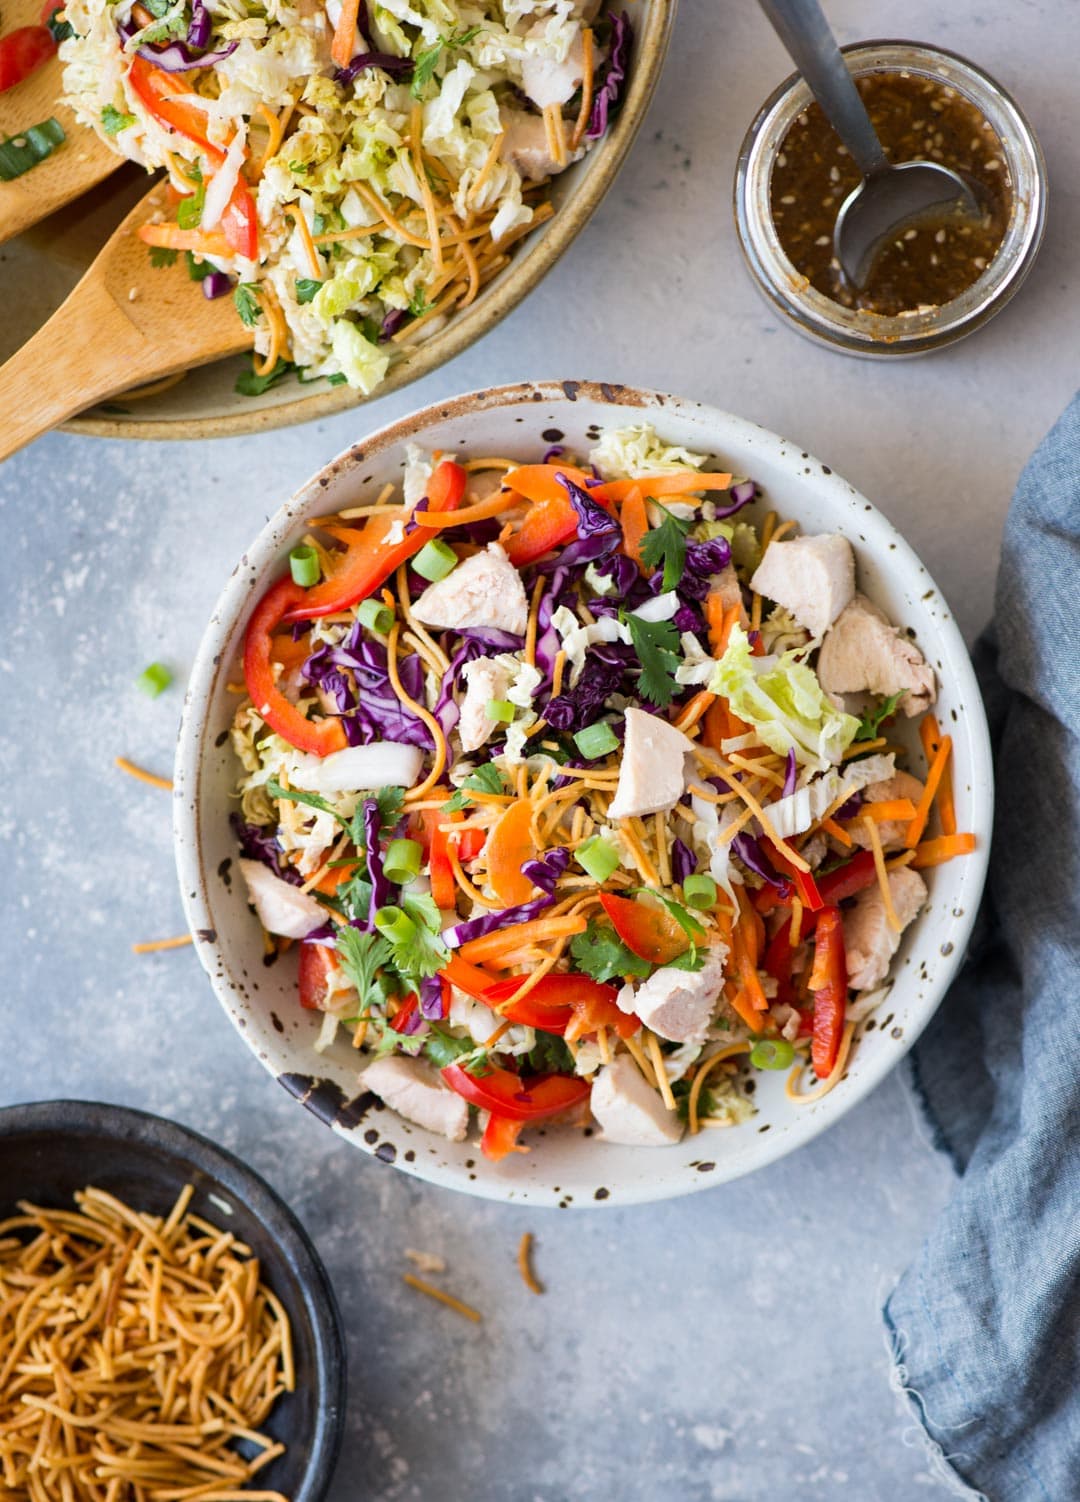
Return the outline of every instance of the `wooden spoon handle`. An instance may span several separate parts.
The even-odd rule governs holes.
[[[76,292],[21,349],[0,368],[0,461],[84,408],[154,377],[170,373],[162,369],[161,353],[128,316],[101,282],[85,281]]]

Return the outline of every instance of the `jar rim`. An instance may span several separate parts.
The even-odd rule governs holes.
[[[969,60],[944,48],[908,41],[883,39],[860,42],[841,49],[855,77],[882,72],[912,72],[944,81],[981,112],[1000,139],[1012,185],[1012,209],[1005,237],[988,267],[972,285],[947,303],[895,316],[847,308],[814,289],[785,255],[772,221],[769,191],[774,160],[794,120],[814,99],[800,73],[790,74],[771,94],[752,121],[740,149],[734,187],[734,211],[741,249],[754,281],[769,303],[804,333],[845,352],[872,357],[893,357],[923,353],[963,338],[998,313],[1026,278],[1041,243],[1046,215],[1047,190],[1045,160],[1032,127],[1011,94],[991,76]]]

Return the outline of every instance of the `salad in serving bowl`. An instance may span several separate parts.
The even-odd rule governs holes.
[[[939,674],[883,609],[866,529],[891,530],[835,478],[802,509],[802,530],[779,497],[799,494],[769,434],[657,405],[627,414],[570,384],[560,406],[546,387],[495,394],[402,424],[417,443],[359,445],[302,494],[234,584],[259,593],[213,628],[212,680],[192,679],[198,725],[185,724],[179,760],[181,872],[193,839],[202,872],[212,847],[228,897],[188,894],[203,955],[242,1026],[261,1011],[257,980],[229,954],[237,902],[254,907],[274,974],[273,1034],[261,1029],[259,1047],[287,1085],[343,1129],[381,1137],[365,1120],[372,1102],[386,1103],[433,1145],[442,1133],[451,1182],[471,1175],[474,1114],[491,1174],[533,1176],[559,1122],[607,1178],[618,1163],[673,1160],[672,1182],[715,1166],[714,1126],[734,1127],[736,1173],[762,1157],[761,1128],[786,1127],[790,1145],[830,1116],[849,1073],[871,1084],[895,1057],[876,1018],[921,938],[939,946],[935,985],[965,935],[958,898],[982,878],[970,765],[984,754],[979,713],[955,763],[934,708],[956,715],[956,681],[970,671],[961,651]],[[199,797],[209,782],[207,690],[214,696],[213,799]],[[670,1173],[638,1166],[627,1178],[654,1187]],[[927,895],[939,879],[949,891],[952,919]],[[926,627],[924,571],[909,610]],[[914,1032],[929,1013],[921,993],[905,1018]],[[244,674],[222,679],[238,646]],[[521,410],[541,441],[524,446]],[[401,1156],[436,1177],[412,1145]]]

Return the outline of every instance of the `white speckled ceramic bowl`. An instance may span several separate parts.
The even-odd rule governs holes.
[[[331,1128],[363,1149],[419,1177],[485,1197],[546,1205],[628,1204],[686,1194],[757,1169],[810,1140],[862,1099],[905,1055],[935,1010],[964,953],[983,885],[992,820],[992,771],[984,712],[966,649],[946,604],[919,558],[871,503],[799,447],[744,420],[697,403],[602,383],[570,381],[489,389],[429,408],[361,440],[331,462],[275,514],[239,564],[218,602],[197,656],[186,699],[176,763],[175,840],[183,897],[197,949],[225,1011],[269,1072]],[[798,1107],[785,1097],[783,1075],[757,1075],[757,1116],[738,1129],[705,1131],[667,1149],[628,1149],[567,1129],[531,1133],[532,1151],[492,1166],[481,1157],[476,1136],[462,1144],[447,1143],[384,1109],[359,1083],[356,1055],[346,1043],[319,1057],[311,1048],[319,1020],[297,1006],[295,960],[289,955],[267,968],[259,927],[230,868],[236,853],[227,818],[238,768],[227,739],[236,701],[225,684],[239,676],[238,657],[249,613],[313,517],[355,504],[401,473],[407,441],[462,454],[484,452],[531,460],[559,434],[572,449],[587,451],[600,428],[649,420],[667,442],[714,454],[733,472],[754,477],[764,489],[764,505],[797,519],[805,531],[842,531],[855,547],[860,587],[895,621],[910,629],[939,676],[939,718],[954,740],[958,825],[978,836],[977,853],[928,872],[930,905],[907,935],[894,967],[892,992],[863,1031],[841,1082],[818,1102]]]

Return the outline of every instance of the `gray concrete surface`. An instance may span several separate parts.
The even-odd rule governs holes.
[[[854,362],[819,349],[776,324],[743,275],[728,216],[734,156],[749,117],[786,69],[778,46],[753,5],[683,0],[671,57],[648,123],[616,188],[559,269],[489,340],[418,387],[321,425],[214,444],[124,445],[52,435],[0,469],[4,554],[0,636],[2,832],[0,1103],[65,1095],[133,1103],[186,1121],[242,1154],[269,1177],[305,1219],[330,1267],[349,1329],[352,1390],[349,1435],[332,1502],[654,1502],[669,1492],[688,1502],[894,1502],[941,1491],[890,1392],[878,1306],[951,1189],[948,1168],[932,1154],[901,1079],[893,1077],[825,1137],[757,1177],[654,1210],[544,1215],[483,1204],[415,1183],[341,1145],[271,1082],[224,1021],[190,950],[137,959],[130,943],[183,929],[171,860],[168,796],[125,780],[111,766],[118,753],[168,773],[185,672],[224,576],[267,515],[304,476],[368,428],[443,395],[510,379],[585,375],[657,386],[723,405],[797,438],[886,509],[926,559],[970,636],[988,618],[1003,513],[1021,463],[1073,391],[1080,326],[1075,247],[1080,236],[1074,58],[1080,50],[1080,6],[1074,0],[896,5],[839,0],[829,8],[845,38],[903,34],[965,51],[1015,90],[1042,137],[1051,168],[1052,206],[1047,243],[1027,289],[995,324],[955,350],[893,366]],[[447,1286],[485,1311],[480,1329],[418,1298],[399,1282],[406,1245],[445,1256]],[[522,1230],[534,1231],[542,1300],[522,1288],[513,1261]],[[174,667],[177,686],[151,704],[133,682],[152,658]]]

